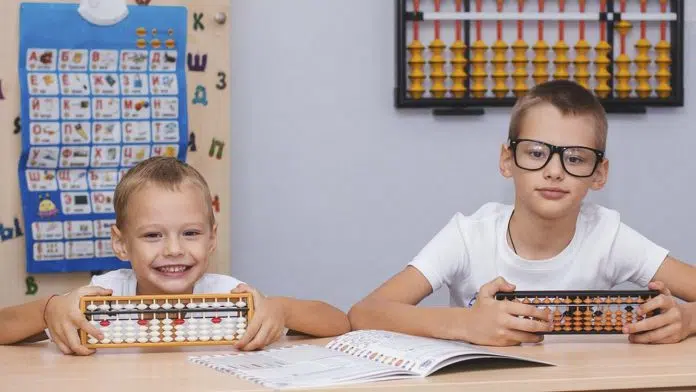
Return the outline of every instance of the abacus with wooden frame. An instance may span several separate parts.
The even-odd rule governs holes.
[[[102,341],[87,334],[84,330],[80,331],[81,343],[88,348],[109,348],[167,346],[229,345],[238,342],[244,334],[249,321],[253,318],[254,312],[253,297],[251,293],[224,294],[158,295],[123,296],[85,296],[80,299],[80,309],[90,323],[104,334]]]
[[[639,316],[636,312],[638,307],[653,298],[659,295],[659,291],[647,290],[622,291],[616,290],[586,290],[584,291],[521,291],[505,293],[501,291],[495,295],[496,300],[514,301],[535,306],[540,309],[549,309],[553,315],[553,331],[541,332],[541,334],[622,334],[623,326],[658,314],[659,310]]]
[[[510,107],[533,86],[550,80],[569,79],[593,91],[608,112],[644,113],[649,106],[684,106],[684,0],[396,0],[396,73],[395,106],[399,108],[433,108],[435,114],[452,115],[484,114],[484,107]]]

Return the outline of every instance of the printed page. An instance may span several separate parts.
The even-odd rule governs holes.
[[[364,382],[418,376],[415,374],[386,365],[355,357],[320,346],[310,345],[299,345],[293,347],[262,351],[238,355],[216,355],[197,357],[189,357],[192,362],[201,364],[214,369],[236,375],[244,379],[272,388],[287,388],[312,387]]]
[[[363,330],[350,332],[335,339],[326,346],[330,349],[356,356],[417,373],[421,376],[425,376],[451,363],[472,359],[506,357],[475,346],[461,342],[413,336],[385,331]],[[516,359],[527,360],[523,358]]]

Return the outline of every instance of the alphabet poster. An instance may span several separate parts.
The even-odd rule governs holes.
[[[186,71],[187,8],[182,6],[129,6],[129,16],[115,25],[97,26],[80,17],[77,4],[22,3],[20,7],[19,52],[18,66],[21,107],[21,153],[18,168],[23,214],[25,223],[26,269],[28,273],[111,270],[130,266],[114,257],[110,241],[110,229],[115,220],[113,201],[115,187],[127,170],[148,157],[164,155],[186,160],[188,133]]]

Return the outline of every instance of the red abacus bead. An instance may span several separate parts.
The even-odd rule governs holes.
[[[139,319],[137,323],[142,326],[146,326],[148,324],[148,320],[143,319]]]
[[[212,322],[217,324],[221,322],[221,318],[219,317],[214,317],[213,319],[212,317]]]
[[[102,320],[100,323],[101,326],[106,327],[110,325],[110,322],[107,320]]]
[[[184,324],[184,319],[178,319],[180,318],[176,319],[175,318],[174,323],[175,325],[179,325]]]

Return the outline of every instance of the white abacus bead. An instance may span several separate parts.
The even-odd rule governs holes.
[[[99,326],[99,324],[100,326],[99,321],[95,320],[91,320],[89,323],[94,326]]]
[[[158,337],[151,337],[149,342],[156,343],[160,342],[160,338]]]
[[[161,328],[165,331],[170,331],[174,328],[170,325],[165,325]]]
[[[156,303],[153,303],[149,305],[149,308],[153,310],[156,310],[160,308],[160,305]]]
[[[199,323],[199,319],[193,318],[188,318],[190,319],[186,319],[189,324],[190,325],[194,325],[198,323]]]
[[[98,306],[99,309],[103,311],[107,311],[110,310],[110,306],[107,304],[102,304]]]
[[[119,337],[115,337],[114,336],[113,343],[118,344],[123,342],[123,339]]]
[[[222,338],[224,338],[224,340],[231,341],[235,339],[236,338],[232,335],[226,335]]]
[[[166,310],[171,309],[173,307],[172,304],[171,304],[167,302],[167,303],[162,304],[162,308]]]
[[[136,308],[139,310],[144,310],[148,308],[148,305],[143,303],[141,303],[136,306]]]
[[[241,322],[236,324],[237,328],[244,328],[246,327],[246,323]]]
[[[201,341],[205,342],[210,340],[210,336],[206,335],[202,335],[200,338],[200,342]]]
[[[221,335],[213,335],[212,338],[213,341],[219,341],[223,339],[223,336]]]
[[[123,307],[122,305],[118,303],[115,303],[111,305],[112,310],[119,311],[123,309]]]
[[[191,302],[186,305],[186,308],[191,309],[192,309],[196,308],[198,304],[194,302]]]
[[[122,337],[123,335],[124,334],[120,331],[118,331],[114,330],[112,334],[113,337]]]
[[[107,337],[103,337],[105,338],[100,341],[101,344],[107,344],[111,343],[111,339]]]
[[[135,343],[136,339],[133,337],[128,337],[130,338],[126,338],[125,341],[127,343]]]
[[[147,337],[148,335],[148,333],[146,332],[139,332],[138,335],[140,337]]]
[[[91,337],[88,339],[88,343],[91,344],[96,344],[100,341],[93,337]]]
[[[186,332],[186,335],[189,336],[194,336],[199,335],[199,332],[197,331],[190,331]]]
[[[152,331],[154,332],[150,332],[150,334],[149,334],[151,337],[160,336],[160,332],[156,331]]]
[[[177,336],[175,339],[175,341],[180,342],[182,342],[186,340],[187,339],[183,336]]]
[[[198,304],[198,307],[202,309],[206,309],[210,307],[210,306],[211,305],[206,302],[200,302],[202,303]]]
[[[139,331],[147,331],[149,328],[147,326],[139,325],[138,328]]]
[[[170,319],[168,318],[164,318],[166,319],[162,320],[162,324],[166,325],[164,326],[170,325],[174,322]]]
[[[188,336],[187,339],[189,341],[197,341],[198,339],[198,337],[196,336]]]
[[[222,304],[216,301],[214,302],[213,302],[211,306],[213,307],[211,308],[220,308]]]
[[[229,308],[233,308],[235,307],[234,303],[233,303],[229,301],[228,301],[224,303],[224,307]]]
[[[162,335],[166,337],[168,336],[172,336],[173,334],[173,332],[171,331],[164,331],[163,333],[162,331]]]
[[[247,319],[245,318],[247,317],[241,316],[237,318],[237,321],[240,322],[246,322]]]
[[[140,343],[146,343],[148,342],[148,338],[146,337],[141,337],[143,336],[139,337],[137,341]]]
[[[159,320],[155,318],[151,319],[148,323],[149,324],[152,326],[154,325],[158,325],[160,324],[160,320]]]
[[[124,309],[128,310],[132,310],[135,309],[136,305],[131,303],[127,304],[124,304]]]
[[[244,301],[240,300],[235,303],[236,306],[242,308],[240,307],[245,307],[246,305],[246,303]]]
[[[162,340],[165,342],[172,342],[174,339],[170,336],[165,336]]]
[[[240,335],[243,335],[244,334],[246,330],[243,328],[238,328],[236,332]]]
[[[178,304],[177,302],[174,306],[175,309],[181,309],[185,308],[186,304],[185,306],[184,304],[179,302]]]
[[[94,311],[98,309],[97,305],[91,304],[86,307],[86,309],[89,311]]]
[[[134,331],[136,329],[135,325],[129,323],[129,324],[126,325],[125,330],[128,331]]]
[[[127,332],[125,334],[126,337],[135,337],[136,335],[136,333],[131,331]]]

